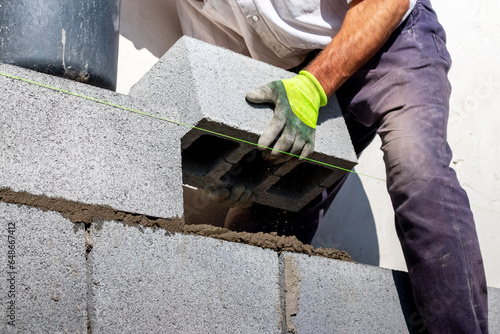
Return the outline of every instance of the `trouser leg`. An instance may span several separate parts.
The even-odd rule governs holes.
[[[417,307],[430,333],[487,333],[487,289],[481,254],[474,222],[467,196],[458,181],[455,173],[449,166],[452,155],[446,140],[450,87],[447,77],[450,61],[444,41],[445,36],[428,0],[419,0],[407,22],[397,30],[379,53],[342,87],[338,95],[346,118],[352,118],[366,125],[377,124],[382,143],[387,175],[387,186],[395,212],[396,227],[406,261]]]
[[[474,222],[465,191],[460,187],[455,173],[449,166],[451,159],[451,152],[443,139],[444,111],[429,106],[425,111],[428,115],[424,118],[412,117],[411,113],[424,111],[406,109],[388,114],[383,120],[379,129],[387,172],[387,186],[395,211],[396,227],[406,260],[408,270],[413,287],[416,304],[431,333],[483,333],[486,327],[486,285],[481,255]]]

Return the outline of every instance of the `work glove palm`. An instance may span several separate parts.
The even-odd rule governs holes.
[[[305,158],[311,154],[314,150],[315,130],[318,116],[319,108],[327,103],[326,94],[316,78],[306,71],[301,71],[298,76],[290,79],[275,81],[249,91],[246,96],[248,101],[255,103],[273,103],[275,107],[274,114],[266,129],[259,139],[258,144],[264,152],[262,157],[277,164],[286,161],[295,155]],[[272,150],[266,150],[274,143]]]

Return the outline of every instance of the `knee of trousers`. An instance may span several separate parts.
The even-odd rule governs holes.
[[[386,160],[387,176],[387,186],[396,214],[403,210],[406,214],[410,213],[425,217],[438,217],[442,219],[451,219],[456,211],[468,210],[468,199],[460,185],[453,169],[449,167],[449,157],[423,151],[413,150],[406,153],[400,158],[392,156],[390,160]]]
[[[443,240],[447,240],[453,243],[464,242],[476,239],[474,223],[467,196],[465,192],[460,185],[454,171],[446,165],[404,163],[395,167],[388,175],[388,189],[399,225],[403,235],[411,234],[415,242],[425,244],[427,248],[439,247]],[[433,244],[438,239],[439,243]]]

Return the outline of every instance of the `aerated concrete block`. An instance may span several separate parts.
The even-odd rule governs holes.
[[[414,305],[408,278],[406,273],[393,271],[360,264],[356,264],[299,254],[284,253],[280,256],[284,267],[284,283],[287,290],[285,311],[288,330],[294,329],[297,334],[308,333],[380,333],[393,334],[408,333],[410,328],[416,333],[420,323],[416,321],[418,314]]]
[[[0,333],[78,333],[83,334],[87,333],[87,305],[85,244],[83,224],[73,224],[56,212],[44,212],[34,208],[4,203],[0,203]]]
[[[164,230],[132,227],[113,222],[104,222],[92,225],[91,234],[94,246],[89,254],[90,276],[89,286],[91,293],[89,314],[92,334],[134,333],[279,333],[280,316],[278,258],[275,252],[246,245],[227,242],[199,236],[169,235]]]
[[[198,187],[209,187],[228,186],[240,183],[252,188],[258,203],[293,211],[297,211],[308,203],[326,187],[332,184],[343,175],[345,171],[315,162],[294,160],[276,167],[262,159],[255,146],[241,141],[256,143],[272,117],[273,111],[270,106],[253,105],[246,101],[245,93],[249,90],[275,80],[293,77],[293,73],[209,44],[184,36],[158,62],[131,90],[131,96],[142,99],[146,105],[160,116],[184,123],[185,133],[182,139],[183,159],[183,183]],[[315,150],[310,159],[351,170],[357,161],[347,129],[336,99],[334,96],[321,111],[317,129]],[[195,126],[205,130],[191,129]]]
[[[16,191],[24,191],[38,195],[42,194],[90,204],[108,205],[117,210],[165,218],[183,215],[180,135],[176,133],[179,126],[165,121],[145,116],[110,105],[113,104],[144,111],[141,105],[128,96],[76,82],[8,65],[0,65],[0,72],[59,88],[67,92],[62,92],[0,75],[0,188],[8,187]],[[108,102],[104,105],[96,100]],[[89,96],[92,100],[80,96]]]

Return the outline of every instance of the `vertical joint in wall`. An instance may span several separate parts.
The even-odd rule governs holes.
[[[85,255],[87,260],[88,260],[88,256],[91,251],[93,247],[93,241],[90,234],[90,229],[91,225],[90,223],[86,223],[85,226],[85,250],[86,254]]]
[[[91,265],[89,262],[89,255],[93,248],[94,244],[93,240],[90,233],[91,223],[85,223],[85,230],[84,234],[85,240],[85,251],[86,263],[87,271],[86,269],[87,278],[86,276],[87,290],[87,306],[86,304],[87,312],[87,334],[92,334],[91,323],[92,308],[91,302],[92,304],[92,276],[91,274],[92,270]]]
[[[294,317],[299,313],[300,284],[300,278],[298,270],[294,261],[291,257],[283,253],[279,257],[280,283],[280,296],[282,310],[281,319],[282,334],[296,334],[297,331],[293,322]]]
[[[287,334],[286,317],[286,305],[285,298],[286,300],[285,281],[285,270],[284,259],[283,255],[280,255],[278,260],[279,262],[279,286],[280,292],[279,290],[280,302],[280,324],[281,334]]]

